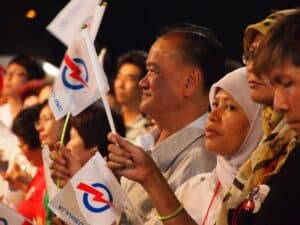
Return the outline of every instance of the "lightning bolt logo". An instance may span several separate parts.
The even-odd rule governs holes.
[[[104,194],[101,192],[97,190],[93,187],[90,186],[86,184],[81,182],[81,183],[78,184],[77,187],[79,189],[90,194],[94,195],[94,198],[92,200],[103,203],[112,207],[114,208],[116,207],[112,204],[113,203],[109,201],[104,198]]]
[[[79,68],[68,55],[66,55],[65,54],[64,61],[69,68],[70,68],[72,72],[70,74],[71,77],[77,81],[81,83],[86,87],[88,87],[88,84],[84,81],[80,75],[81,74],[81,70]]]

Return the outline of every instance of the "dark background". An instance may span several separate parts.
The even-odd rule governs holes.
[[[242,41],[243,31],[248,24],[259,21],[271,12],[271,10],[288,8],[300,6],[300,0],[254,0],[250,1],[238,0],[209,0],[205,1],[197,0],[188,0],[184,1],[172,0],[108,0],[108,5],[96,41],[96,46],[97,50],[103,47],[107,47],[110,58],[111,64],[108,64],[108,70],[113,69],[114,60],[120,54],[130,49],[143,49],[148,50],[154,39],[156,33],[159,28],[165,25],[178,22],[188,22],[212,28],[224,44],[228,58],[239,60],[242,52]],[[69,1],[63,0],[5,0],[1,0],[0,26],[1,34],[0,51],[0,55],[8,54],[10,55],[20,52],[24,52],[32,54],[50,62],[58,66],[66,49],[63,45],[46,31],[45,28],[55,16]],[[37,9],[37,17],[33,20],[29,20],[25,18],[25,12],[31,8]]]

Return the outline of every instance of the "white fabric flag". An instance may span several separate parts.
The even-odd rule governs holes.
[[[74,36],[78,35],[80,31],[82,25],[87,24],[89,27],[91,33],[91,37],[93,41],[95,40],[101,21],[103,17],[106,6],[106,4],[101,4],[102,0],[71,0],[58,14],[53,20],[47,27],[46,29],[67,46],[72,42]]]
[[[54,197],[59,191],[60,190],[55,183],[54,183],[52,178],[51,177],[50,166],[52,163],[52,161],[50,157],[50,150],[48,145],[44,145],[42,151],[42,157],[43,161],[45,178],[47,188],[48,198],[49,196],[49,201],[53,199]]]
[[[13,209],[9,207],[2,203],[0,203],[0,224],[7,225],[21,225],[24,223],[25,219],[24,217]]]
[[[96,225],[100,224],[105,225],[110,225],[120,217],[122,212],[126,209],[131,211],[135,211],[125,193],[112,173],[107,167],[105,161],[99,153],[96,153],[84,166],[81,170],[79,170],[66,186],[59,192],[49,204],[52,211],[68,224],[75,225],[81,224],[84,225]]]
[[[51,93],[49,97],[49,104],[54,115],[57,120],[61,118],[68,113],[71,113],[73,116],[79,113],[102,96],[100,92],[107,94],[109,87],[103,67],[103,62],[99,65],[94,46],[89,38],[87,38],[88,33],[86,29],[83,29],[76,38],[75,38],[65,54],[60,70],[60,74],[56,79]],[[101,79],[101,88],[97,84],[96,75]],[[96,60],[97,62],[96,66],[98,66],[97,71],[94,70],[95,63],[91,63]],[[92,50],[90,46],[93,46]]]

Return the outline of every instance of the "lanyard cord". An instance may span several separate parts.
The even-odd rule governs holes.
[[[208,207],[204,218],[201,225],[205,225],[210,209],[217,195],[217,193],[218,193],[221,186],[220,180],[219,182],[218,180],[216,187],[215,187],[213,195],[211,199]]]

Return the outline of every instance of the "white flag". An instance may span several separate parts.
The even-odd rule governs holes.
[[[49,204],[52,211],[68,224],[96,225],[100,224],[105,225],[110,225],[119,218],[124,209],[129,209],[134,210],[125,193],[121,188],[118,182],[112,173],[107,167],[105,161],[99,153],[96,153],[84,166],[81,170],[79,170],[66,186],[59,192]]]
[[[95,49],[88,34],[87,29],[83,29],[71,44],[68,49],[64,57],[60,70],[60,74],[56,79],[51,93],[49,97],[49,104],[54,115],[57,120],[61,118],[68,113],[71,113],[73,116],[78,114],[91,104],[101,97],[101,94],[108,93],[109,87],[103,67],[103,61],[100,65],[95,51]],[[97,79],[101,81],[101,87],[97,85]]]
[[[52,161],[50,157],[50,152],[49,147],[48,145],[44,145],[42,151],[43,166],[44,170],[45,178],[47,188],[47,192],[49,197],[49,201],[53,199],[53,198],[58,192],[60,190],[55,183],[54,183],[52,178],[51,177],[50,166],[52,163]]]
[[[0,203],[0,224],[7,225],[21,225],[24,223],[25,219],[23,216],[14,210],[2,203]]]
[[[95,39],[107,4],[101,4],[102,0],[71,0],[59,13],[47,27],[46,29],[67,46],[72,42],[74,36],[78,35],[83,24],[87,24],[89,27],[91,33],[91,37],[94,42]]]

